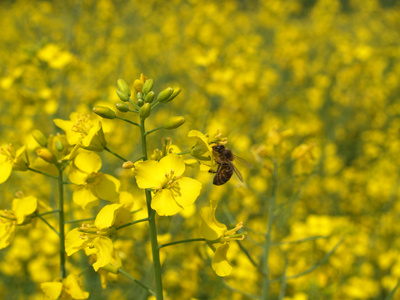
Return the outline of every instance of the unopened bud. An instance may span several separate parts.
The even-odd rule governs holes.
[[[50,163],[52,163],[56,162],[56,159],[49,149],[45,148],[42,148],[37,150],[37,155],[44,160]]]
[[[44,134],[40,131],[38,130],[34,130],[32,133],[32,134],[34,138],[39,144],[40,145],[44,147],[48,146],[47,145],[48,140],[47,139]]]
[[[151,113],[151,107],[150,103],[146,103],[140,108],[139,113],[140,118],[145,119],[149,117]]]
[[[138,92],[137,95],[137,97],[138,101],[139,99],[143,99],[143,95],[144,96],[142,92]]]
[[[165,129],[169,130],[174,129],[179,127],[183,124],[185,123],[185,118],[182,116],[174,116],[176,117],[171,117],[166,120],[163,125]]]
[[[125,81],[126,80],[120,79],[117,80],[117,87],[119,92],[120,90],[120,92],[129,96],[131,95],[130,89],[128,85]]]
[[[123,163],[122,168],[127,169],[132,169],[134,167],[134,163],[131,161],[127,161]]]
[[[57,142],[56,140],[55,146],[58,151],[61,152],[64,150],[64,145],[59,139]]]
[[[167,88],[160,92],[157,97],[157,101],[161,102],[162,103],[163,103],[167,102],[169,97],[171,96],[174,91],[171,87]]]
[[[178,87],[173,89],[173,93],[170,96],[165,102],[169,102],[173,100],[181,91],[182,89]]]
[[[100,117],[108,119],[114,119],[115,117],[116,116],[114,111],[107,107],[101,106],[97,106],[93,108],[93,112],[100,116]]]
[[[137,104],[139,107],[142,107],[144,103],[143,99],[138,99]]]
[[[144,99],[145,102],[148,103],[152,103],[155,97],[155,93],[153,91],[149,91],[151,92],[147,93]]]
[[[119,111],[123,112],[127,112],[129,111],[129,107],[127,103],[122,102],[118,102],[116,103],[116,107]]]
[[[142,92],[145,94],[149,93],[152,90],[153,86],[153,79],[148,79],[144,84],[142,88]]]
[[[118,96],[120,99],[121,100],[125,102],[129,101],[129,95],[121,92],[117,90],[116,92]]]

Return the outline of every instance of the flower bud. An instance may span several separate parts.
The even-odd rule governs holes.
[[[145,102],[148,103],[152,103],[154,99],[155,95],[156,94],[152,91],[148,92],[150,93],[147,93],[144,99]]]
[[[144,100],[142,99],[138,99],[137,104],[139,107],[142,107],[144,103]]]
[[[62,152],[64,149],[64,144],[61,142],[63,141],[57,140],[55,144],[56,149],[60,152]]]
[[[149,117],[151,112],[151,107],[150,103],[146,103],[140,108],[139,113],[140,118],[145,119]]]
[[[137,99],[140,100],[138,99],[143,99],[143,93],[142,92],[138,92],[137,95]]]
[[[170,96],[165,102],[169,102],[173,100],[181,91],[182,89],[178,87],[173,89],[173,93]]]
[[[125,94],[117,90],[116,92],[117,94],[120,99],[121,100],[125,102],[129,101],[129,95],[127,94]]]
[[[116,103],[116,107],[119,111],[123,112],[127,112],[129,111],[129,107],[127,103],[122,102],[118,102]]]
[[[169,130],[174,129],[179,127],[183,124],[185,123],[185,118],[182,116],[174,116],[176,117],[171,117],[166,120],[163,125],[165,129]]]
[[[120,92],[129,96],[131,95],[130,89],[128,85],[125,81],[126,80],[120,79],[117,80],[117,87],[119,92],[120,90]]]
[[[153,79],[148,79],[144,84],[142,88],[142,92],[145,94],[149,93],[152,90],[153,86]]]
[[[44,147],[46,147],[48,142],[46,137],[45,136],[42,132],[38,130],[34,130],[32,133],[32,134],[34,138],[39,144],[40,145]]]
[[[97,106],[93,108],[93,112],[100,116],[100,117],[108,119],[114,119],[115,117],[116,116],[114,111],[107,107],[101,106]]]
[[[45,148],[41,148],[36,151],[38,156],[44,160],[50,163],[55,163],[56,161],[56,159],[49,149]]]
[[[132,169],[134,167],[134,163],[131,161],[127,161],[123,163],[122,168],[127,169]]]
[[[167,88],[160,92],[157,97],[157,101],[161,102],[162,103],[163,103],[167,102],[169,97],[171,96],[174,91],[171,87]]]

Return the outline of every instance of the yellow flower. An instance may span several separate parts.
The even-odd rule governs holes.
[[[183,160],[179,155],[173,154],[164,157],[159,162],[150,160],[138,164],[135,170],[135,175],[138,186],[143,189],[151,189],[156,190],[150,206],[161,216],[170,216],[175,214],[194,203],[199,194],[202,187],[201,183],[194,179],[187,177],[181,177],[185,170],[185,164]]]
[[[27,196],[29,197],[15,198],[12,203],[12,210],[0,210],[0,250],[10,245],[14,238],[15,234],[15,230],[17,225],[21,225],[28,224],[32,220],[31,215],[35,213],[37,209],[38,205],[37,199],[33,196]]]
[[[101,121],[93,122],[88,116],[76,113],[72,113],[70,117],[71,120],[54,119],[54,123],[60,128],[64,130],[66,134],[69,145],[74,145],[79,144],[83,149],[94,151],[101,152],[107,144],[104,136]]]
[[[5,182],[9,177],[12,170],[21,171],[26,171],[29,166],[29,161],[28,156],[26,150],[26,146],[20,147],[16,152],[12,144],[8,145],[0,148],[0,184]]]
[[[122,204],[112,204],[104,207],[102,209],[98,214],[95,220],[94,225],[84,224],[79,228],[75,228],[67,233],[66,238],[66,254],[69,256],[81,249],[85,249],[86,254],[90,255],[95,254],[96,256],[96,261],[93,265],[94,270],[98,271],[100,267],[104,267],[113,262],[115,258],[114,249],[110,236],[114,234],[116,226],[129,222],[131,218],[131,214],[124,208]]]
[[[71,274],[61,281],[63,282],[56,281],[54,282],[46,282],[41,284],[41,288],[44,294],[44,300],[70,299],[87,299],[90,294],[82,289],[82,284],[80,279],[77,275]]]
[[[61,69],[72,62],[73,58],[73,56],[70,52],[66,51],[61,51],[60,47],[58,45],[52,44],[48,44],[38,51],[37,55],[39,59],[48,63],[51,68],[57,69]]]
[[[242,234],[236,234],[236,232],[244,226],[241,222],[234,228],[228,231],[226,226],[216,220],[215,215],[216,206],[212,205],[209,207],[205,207],[201,209],[200,214],[202,220],[201,229],[201,236],[205,238],[207,243],[211,249],[215,252],[212,261],[212,267],[216,274],[222,277],[230,275],[233,269],[230,263],[227,258],[227,252],[229,249],[231,239],[232,240],[242,240],[245,236]]]
[[[81,151],[75,157],[69,171],[68,177],[71,182],[77,185],[77,186],[73,193],[73,201],[79,205],[84,209],[90,208],[98,205],[100,198],[104,200],[115,202],[119,200],[119,195],[120,181],[112,176],[98,172],[102,166],[101,159],[95,152]]]

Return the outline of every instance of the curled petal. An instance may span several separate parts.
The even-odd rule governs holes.
[[[100,267],[103,267],[110,263],[112,259],[113,248],[113,244],[111,240],[107,237],[99,236],[100,237],[96,237],[93,241],[93,246],[96,248],[97,252],[96,251],[97,260],[93,265],[94,270],[97,272]]]
[[[15,222],[5,222],[7,223],[0,222],[0,249],[2,249],[8,247],[13,240],[15,235],[15,231],[16,225],[13,223]]]
[[[30,196],[19,199],[17,198],[13,200],[12,209],[14,212],[18,224],[22,224],[25,220],[25,217],[30,215],[34,213],[36,211],[38,202],[37,200],[38,199],[33,196]]]
[[[119,211],[123,205],[121,204],[110,204],[112,205],[107,205],[103,207],[97,215],[94,223],[97,228],[101,230],[102,229],[108,228],[112,226],[115,223],[116,217]]]
[[[224,277],[230,275],[232,271],[232,266],[228,260],[227,259],[227,252],[229,248],[229,243],[225,244],[224,244],[217,248],[217,249],[212,260],[212,267],[215,272],[218,276]]]
[[[215,217],[215,208],[211,207],[203,207],[200,211],[200,215],[202,220],[200,232],[201,236],[210,241],[213,241],[224,235],[224,234],[227,230],[227,226],[217,221]]]
[[[68,294],[71,295],[72,299],[86,299],[89,297],[89,293],[85,291],[83,291],[81,281],[79,277],[75,275],[71,274],[67,276],[68,277],[64,280],[65,290],[66,288]]]
[[[44,294],[44,299],[49,300],[55,300],[59,299],[60,296],[62,291],[63,285],[61,282],[46,282],[41,284],[41,288]]]

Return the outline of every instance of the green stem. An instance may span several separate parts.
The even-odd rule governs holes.
[[[28,166],[28,170],[35,172],[40,174],[54,179],[58,179],[58,176],[56,176],[45,173],[41,171],[36,170],[29,167]]]
[[[115,228],[117,230],[127,227],[131,225],[133,225],[141,222],[148,221],[150,220],[147,218],[143,218],[145,219],[141,219],[136,221],[130,222],[128,223]]]
[[[64,211],[64,204],[63,175],[62,167],[61,165],[57,165],[57,166],[59,173],[58,179],[59,201],[59,226],[60,248],[60,277],[62,278],[66,278],[65,261],[65,232]]]
[[[33,215],[33,217],[39,217],[44,216],[50,214],[59,213],[59,212],[58,208],[57,210],[50,211],[39,214]]]
[[[143,288],[149,293],[155,296],[156,295],[154,291],[153,291],[148,287],[139,281],[137,280],[128,273],[122,269],[120,269],[122,268],[118,269],[119,273],[123,274],[125,276],[130,279]]]
[[[164,128],[164,126],[162,126],[157,128],[156,128],[145,133],[146,136],[151,133]]]
[[[152,249],[153,263],[155,275],[156,299],[161,300],[163,299],[162,279],[161,272],[161,267],[157,237],[157,233],[155,217],[155,211],[151,207],[152,196],[151,195],[151,191],[146,189],[145,191],[148,214],[148,218],[150,230],[150,234],[151,244]],[[144,161],[148,160],[147,151],[147,147],[145,131],[145,119],[140,118],[140,125],[141,135],[142,149],[143,159]]]
[[[112,151],[107,147],[104,147],[104,151],[105,150],[112,154],[118,158],[125,162],[128,161],[128,160],[122,157],[116,153]]]
[[[205,238],[193,238],[195,239],[190,239],[178,241],[168,243],[160,245],[158,248],[160,249],[168,246],[184,243],[195,242],[200,241],[204,241],[204,242],[206,241]]]
[[[265,274],[262,286],[262,294],[260,299],[268,300],[269,283],[270,285],[269,276],[269,267],[268,265],[270,248],[271,244],[271,235],[272,227],[274,220],[274,213],[275,207],[276,193],[278,174],[278,167],[276,155],[273,161],[274,167],[273,171],[272,184],[272,188],[271,195],[269,203],[268,217],[267,230],[265,238],[263,261],[262,259],[263,264],[262,268]]]
[[[137,123],[124,118],[122,118],[118,116],[117,116],[114,118],[122,120],[126,122],[136,126],[139,127],[141,126]]]

